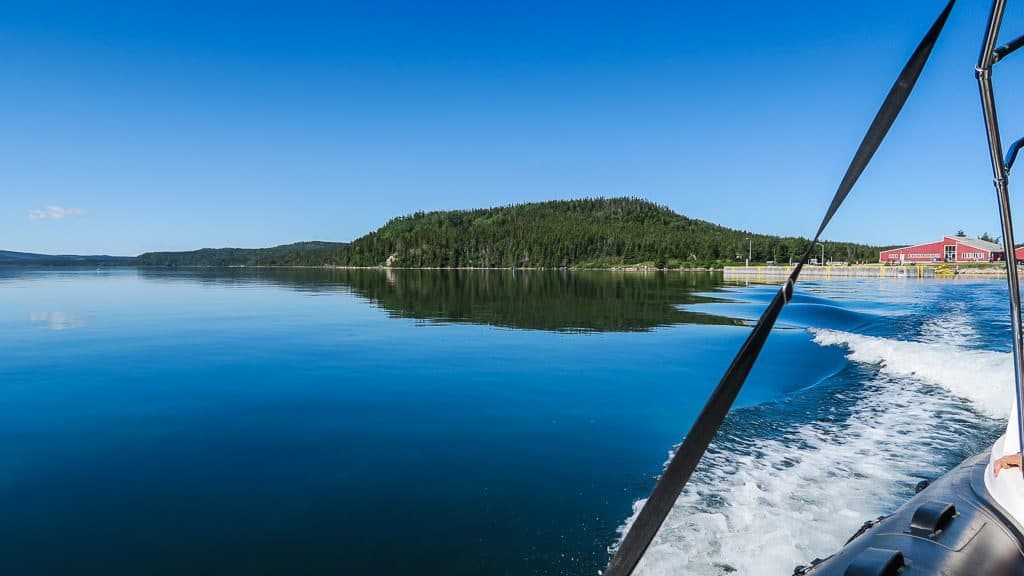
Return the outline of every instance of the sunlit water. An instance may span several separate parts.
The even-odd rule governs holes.
[[[264,270],[173,271],[0,269],[0,574],[595,574],[733,355],[774,288],[728,285],[714,274]],[[642,565],[644,574],[790,574],[794,565],[831,552],[861,523],[900,504],[920,479],[933,478],[994,439],[1007,409],[1010,366],[1004,284],[997,281],[900,280],[802,283],[721,433]]]

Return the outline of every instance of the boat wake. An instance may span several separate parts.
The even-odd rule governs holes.
[[[983,449],[1001,433],[1009,407],[1012,367],[1010,354],[968,348],[976,338],[962,311],[954,306],[920,325],[914,341],[860,335],[831,329],[810,329],[814,341],[823,346],[844,346],[851,364],[837,375],[781,401],[735,411],[729,417],[635,572],[642,575],[695,574],[791,574],[795,566],[836,551],[864,521],[890,512],[909,497],[918,481],[936,478],[968,456]],[[637,501],[632,516],[619,530],[623,534],[644,503]]]

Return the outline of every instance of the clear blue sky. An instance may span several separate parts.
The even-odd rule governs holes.
[[[258,247],[303,240],[352,240],[398,215],[420,210],[470,208],[546,199],[627,195],[648,198],[686,215],[761,233],[811,235],[859,140],[900,68],[943,5],[943,1],[836,0],[807,2],[523,3],[500,7],[481,2],[317,4],[295,1],[276,4],[4,2],[0,15],[0,249],[42,252],[126,254],[216,246]],[[958,5],[918,87],[879,154],[826,234],[827,238],[885,244],[927,241],[962,228],[972,235],[999,232],[973,72],[989,2],[973,0]],[[997,75],[1005,140],[1024,135],[1024,108],[1011,98],[1024,92],[1024,54],[1003,63]],[[1003,38],[1024,32],[1024,2],[1011,3]]]

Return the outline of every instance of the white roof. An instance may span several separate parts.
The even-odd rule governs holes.
[[[949,237],[958,242],[974,248],[991,252],[1003,252],[1003,247],[995,243],[975,238],[957,237]]]

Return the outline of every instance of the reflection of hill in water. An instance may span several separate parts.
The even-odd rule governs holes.
[[[678,309],[680,305],[709,301],[694,293],[715,290],[722,282],[720,273],[641,273],[593,271],[426,270],[340,269],[199,269],[171,271],[140,269],[142,277],[165,280],[180,278],[222,284],[259,283],[315,292],[346,291],[366,299],[395,317],[442,323],[472,323],[523,329],[558,331],[645,331],[656,327],[687,323],[739,325],[741,320]]]

